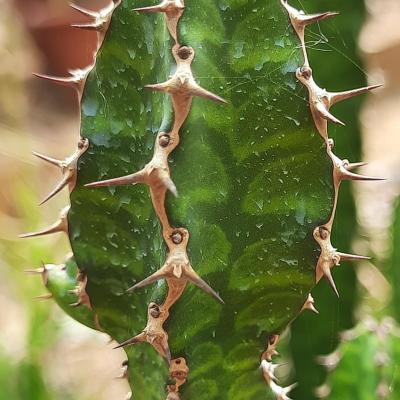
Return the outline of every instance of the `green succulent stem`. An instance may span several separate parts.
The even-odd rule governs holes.
[[[87,309],[96,327],[121,345],[127,345],[127,374],[135,399],[152,400],[164,398],[168,389],[168,399],[262,400],[268,396],[286,399],[290,389],[279,386],[270,368],[279,335],[308,304],[310,291],[324,274],[336,290],[329,270],[342,259],[353,258],[332,248],[330,237],[340,181],[349,178],[350,168],[332,154],[333,144],[327,133],[327,119],[336,122],[328,111],[340,95],[322,91],[314,82],[304,42],[304,30],[310,18],[289,6],[285,1],[185,1],[167,1],[155,7],[133,11],[134,7],[150,6],[134,0],[115,1],[97,14],[75,7],[94,21],[78,28],[94,30],[98,38],[97,62],[86,71],[76,71],[68,81],[47,77],[55,82],[75,86],[82,104],[79,160],[73,180],[70,211],[57,229],[67,231],[80,277],[75,283],[88,295]],[[75,316],[88,325],[87,317]],[[317,22],[328,16],[313,17]]]

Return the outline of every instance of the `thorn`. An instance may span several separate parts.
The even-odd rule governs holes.
[[[64,160],[60,160],[49,157],[36,152],[32,152],[35,156],[51,164],[60,168],[63,175],[62,179],[50,193],[39,205],[42,205],[59,193],[62,189],[68,185],[71,193],[74,188],[76,184],[77,166],[79,158],[86,152],[89,147],[89,140],[81,137],[78,143],[77,150],[69,157]]]
[[[213,297],[222,304],[226,304],[225,303],[216,291],[213,290],[194,270],[189,264],[187,268],[183,271],[183,275],[191,282],[204,291]]]
[[[156,91],[170,93],[175,98],[182,98],[189,99],[193,97],[202,97],[217,102],[226,104],[228,102],[219,96],[214,94],[198,85],[193,76],[191,69],[191,64],[194,58],[195,53],[193,48],[184,46],[174,45],[173,52],[177,65],[176,73],[170,79],[165,82],[161,83],[146,85],[146,88]]]
[[[385,181],[386,179],[384,178],[368,176],[366,176],[349,172],[349,170],[347,170],[342,172],[342,179],[356,181]]]
[[[277,400],[291,400],[288,396],[293,389],[297,386],[297,383],[291,385],[287,387],[281,387],[278,385],[273,381],[271,381],[270,384],[270,386],[273,392],[277,397]]]
[[[310,294],[309,294],[307,299],[303,306],[302,310],[300,311],[309,310],[317,314],[319,314],[319,312],[315,307],[315,301],[312,295]]]
[[[164,1],[158,5],[138,8],[132,10],[141,13],[156,13],[161,12],[165,13],[172,12],[176,12],[180,10],[184,11],[185,7],[183,1],[175,0],[166,0]]]
[[[268,362],[266,359],[262,360],[260,367],[262,369],[263,375],[265,379],[268,383],[272,380],[273,381],[277,381],[277,379],[275,375],[275,372],[278,367],[280,367],[280,365],[274,364],[272,362]]]
[[[42,275],[46,270],[46,268],[44,267],[36,269],[28,269],[24,270],[24,273],[34,275]]]
[[[340,296],[333,278],[330,268],[329,268],[324,271],[324,276],[329,284],[330,286],[333,290],[338,298],[340,297]]]
[[[39,203],[39,207],[40,206],[44,204],[55,196],[68,185],[71,181],[73,177],[68,175],[64,177],[49,194]]]
[[[381,87],[384,85],[382,84],[376,84],[378,85],[374,85],[347,91],[339,92],[329,93],[330,99],[330,104],[331,106],[337,103],[351,98],[360,95],[364,94]]]
[[[142,333],[124,342],[115,348],[115,349],[146,342],[152,345],[155,350],[163,357],[167,360],[169,366],[171,362],[171,354],[168,343],[168,334],[163,330],[163,325],[168,315],[168,310],[166,311],[155,303],[150,303],[148,307],[148,323]]]
[[[146,334],[143,332],[138,335],[121,343],[121,344],[113,348],[113,349],[117,349],[137,344],[146,342]]]
[[[55,159],[41,154],[37,152],[32,152],[33,155],[53,165],[61,168],[62,166],[62,161],[60,160]]]
[[[175,196],[173,197],[178,197],[178,192],[176,186],[168,174],[168,176],[163,177],[162,179],[164,186]]]
[[[83,15],[89,17],[95,17],[99,14],[97,12],[89,10],[85,8],[80,6],[73,3],[69,3],[70,7],[77,11]]]
[[[33,73],[33,75],[39,78],[58,84],[69,87],[76,88],[81,82],[80,80],[73,76],[69,77],[59,77],[47,75],[45,74]]]
[[[164,0],[161,4],[154,6],[145,7],[139,8],[133,10],[140,13],[156,13],[158,12],[165,13],[166,19],[167,27],[172,37],[176,43],[178,42],[177,37],[177,28],[179,21],[183,14],[185,6],[183,0]]]
[[[104,32],[108,27],[111,20],[112,15],[115,9],[121,4],[121,0],[113,0],[108,3],[110,4],[99,11],[92,11],[85,8],[79,6],[73,3],[70,3],[70,6],[75,10],[85,16],[94,19],[90,22],[73,24],[70,26],[83,29],[95,30]]]
[[[365,256],[354,255],[345,253],[337,252],[336,254],[339,256],[341,261],[349,261],[366,260],[371,260],[371,257]]]
[[[100,30],[104,29],[103,24],[98,21],[94,21],[92,22],[86,22],[78,23],[74,23],[70,25],[71,27],[85,30],[94,31],[92,30],[98,31],[102,31]]]
[[[334,12],[326,12],[317,14],[307,15],[302,11],[300,11],[293,7],[288,4],[287,0],[281,0],[281,3],[288,13],[293,28],[298,36],[300,40],[303,53],[304,57],[304,65],[309,66],[308,56],[306,48],[305,39],[305,28],[309,25],[313,23],[318,22],[331,17],[338,15],[340,13]]]
[[[346,167],[347,170],[350,171],[351,171],[358,168],[368,165],[368,163],[367,162],[351,163],[347,162]]]
[[[307,15],[302,11],[296,9],[288,4],[287,0],[281,0],[281,3],[287,11],[294,27],[296,31],[303,30],[303,33],[305,27],[313,23],[319,22],[328,18],[333,17],[339,15],[339,12],[331,12],[331,11],[320,13]],[[304,38],[304,36],[301,37]]]
[[[139,171],[139,172],[125,176],[117,178],[86,184],[83,186],[90,188],[104,187],[111,186],[134,185],[140,183],[145,183],[146,181],[145,176],[146,174],[144,170]]]
[[[313,23],[316,23],[329,18],[337,16],[341,13],[337,12],[333,12],[327,11],[329,12],[325,12],[316,14],[305,15],[305,14],[301,15],[298,17],[298,21],[305,26],[307,26]]]
[[[80,101],[83,94],[84,87],[86,79],[88,75],[94,66],[94,64],[83,69],[69,70],[71,76],[67,77],[59,77],[43,74],[33,73],[35,76],[60,85],[73,88],[77,91],[79,99]]]
[[[332,159],[334,165],[335,171],[335,178],[338,184],[341,180],[364,181],[381,181],[386,180],[383,178],[367,176],[356,174],[350,171],[356,168],[361,167],[367,164],[362,162],[358,163],[351,163],[347,160],[342,160],[333,153],[331,149],[328,152]]]
[[[321,117],[333,123],[345,126],[345,123],[341,121],[328,111],[328,110],[325,105],[321,102],[317,102],[316,104],[315,102],[315,107],[316,111],[320,114]]]
[[[47,287],[48,281],[49,270],[50,270],[52,266],[48,266],[43,263],[42,262],[42,267],[37,269],[28,269],[24,271],[24,272],[28,274],[39,275],[42,277],[43,284]]]
[[[51,234],[56,233],[63,232],[68,234],[68,220],[67,218],[70,207],[69,206],[62,210],[61,215],[59,220],[49,227],[43,230],[36,232],[19,235],[20,238],[26,238],[37,237]]]
[[[179,232],[181,239],[180,243],[176,244],[172,241],[169,243],[170,251],[165,264],[160,269],[150,276],[142,281],[134,285],[132,288],[128,289],[128,293],[137,289],[142,288],[155,282],[162,279],[171,280],[189,281],[191,282],[223,304],[225,304],[221,297],[198,275],[191,265],[186,250],[189,239],[189,232],[185,229],[180,229]]]
[[[49,294],[45,294],[38,296],[37,296],[32,299],[36,300],[41,301],[49,300],[53,298],[53,296],[50,292]]]

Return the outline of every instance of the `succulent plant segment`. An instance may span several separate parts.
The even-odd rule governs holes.
[[[279,335],[305,308],[317,312],[310,291],[324,276],[338,295],[331,271],[339,262],[366,258],[337,251],[330,242],[340,183],[344,180],[376,180],[352,172],[362,164],[339,159],[333,152],[334,144],[328,133],[329,122],[340,123],[329,110],[334,104],[375,88],[369,87],[337,93],[327,92],[315,83],[305,44],[308,25],[336,15],[332,12],[307,16],[282,0],[239,2],[217,6],[214,2],[166,0],[155,6],[127,0],[110,2],[109,6],[96,12],[72,6],[89,19],[75,28],[93,30],[98,38],[95,63],[83,71],[72,71],[68,78],[39,75],[58,84],[74,86],[81,105],[81,130],[75,154],[63,161],[35,154],[61,169],[63,179],[43,202],[47,201],[68,185],[71,202],[54,225],[24,238],[64,231],[69,237],[74,256],[62,266],[43,266],[39,271],[53,298],[75,319],[108,335],[127,351],[123,377],[130,381],[133,399],[252,400],[269,398],[288,399],[293,385],[282,387],[274,375]]]
[[[339,399],[350,397],[354,399],[372,399],[383,400],[398,399],[400,392],[400,380],[397,372],[400,353],[400,329],[394,320],[390,318],[384,318],[381,322],[371,318],[366,320],[351,331],[342,332],[342,342],[338,349],[332,354],[319,358],[320,362],[326,367],[329,373],[327,383],[317,389],[317,394],[319,398]],[[359,385],[360,380],[365,384]]]

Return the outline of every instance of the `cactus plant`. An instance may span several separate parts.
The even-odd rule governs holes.
[[[344,124],[329,111],[335,103],[369,91],[374,87],[331,93],[316,85],[305,43],[306,26],[336,15],[332,12],[306,15],[284,1],[225,2],[166,0],[156,6],[116,0],[100,11],[90,11],[73,4],[74,9],[88,17],[88,23],[74,24],[74,28],[94,30],[98,38],[94,64],[83,70],[71,71],[71,77],[38,76],[75,89],[81,106],[81,130],[76,153],[62,161],[39,155],[42,159],[60,167],[63,178],[44,202],[68,185],[72,201],[54,225],[24,238],[62,231],[68,235],[74,255],[63,267],[43,267],[39,270],[56,301],[66,310],[67,294],[77,294],[75,304],[86,308],[85,312],[68,309],[68,313],[88,325],[106,333],[126,349],[125,375],[136,399],[261,399],[268,398],[287,399],[293,386],[281,387],[275,377],[273,359],[280,333],[305,308],[314,308],[310,291],[323,276],[338,295],[331,269],[342,261],[365,258],[336,251],[330,240],[340,184],[343,180],[376,180],[353,173],[361,164],[339,159],[333,152],[334,143],[328,134],[328,123]],[[75,267],[77,275],[71,286],[71,274]]]

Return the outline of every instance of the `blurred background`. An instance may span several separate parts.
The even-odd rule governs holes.
[[[126,383],[115,379],[118,375],[123,356],[120,352],[112,350],[107,337],[80,326],[62,312],[50,301],[32,300],[46,292],[39,277],[25,276],[23,270],[40,266],[41,261],[62,263],[69,250],[67,240],[57,235],[42,239],[20,242],[18,234],[52,223],[58,212],[68,201],[67,194],[63,192],[42,209],[36,205],[51,190],[60,172],[33,158],[31,152],[36,151],[62,159],[72,152],[76,144],[73,140],[79,128],[78,121],[79,112],[76,106],[74,93],[68,89],[49,84],[32,76],[32,71],[62,76],[68,75],[68,71],[89,65],[95,40],[93,34],[72,29],[70,23],[80,21],[83,17],[61,0],[0,0],[0,138],[0,349],[0,399],[15,400],[69,399],[90,400],[123,399],[128,391]],[[400,278],[391,280],[385,271],[393,258],[393,224],[396,205],[400,190],[400,0],[366,0],[367,17],[358,40],[363,69],[370,84],[384,81],[385,87],[372,95],[364,102],[361,114],[363,160],[370,162],[365,169],[366,174],[389,178],[377,189],[372,184],[354,184],[352,188],[357,204],[358,234],[352,246],[360,254],[374,254],[373,262],[366,262],[356,267],[358,282],[364,297],[357,312],[361,318],[373,308],[375,315],[386,308],[392,297],[393,284],[400,284]],[[91,8],[102,5],[100,0],[90,0]],[[346,36],[341,50],[346,54]],[[87,5],[90,1],[80,1],[80,5]]]

